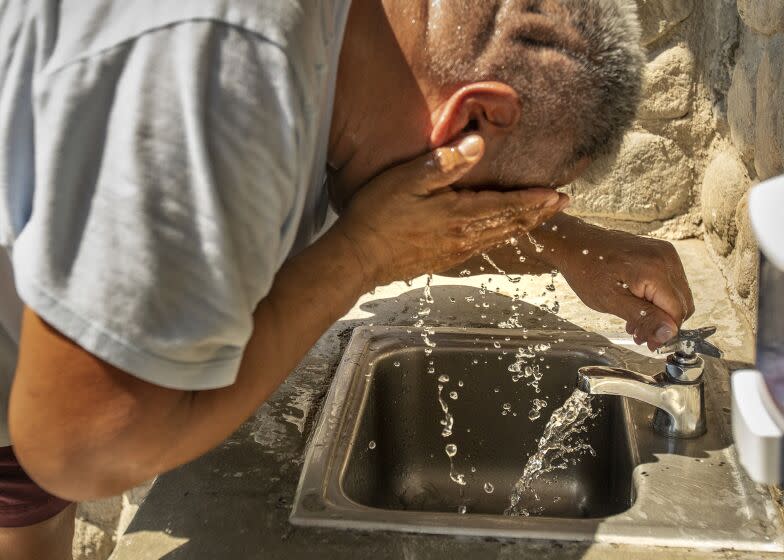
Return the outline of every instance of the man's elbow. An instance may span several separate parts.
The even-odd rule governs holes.
[[[24,422],[11,422],[11,434],[15,453],[20,464],[28,475],[42,488],[53,495],[74,502],[98,499],[119,494],[134,486],[136,482],[129,469],[118,469],[107,464],[101,457],[114,456],[112,463],[116,464],[122,461],[116,450],[104,449],[77,438],[70,437],[66,430],[52,426],[42,433],[38,433],[26,427]]]

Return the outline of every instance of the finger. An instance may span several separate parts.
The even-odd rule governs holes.
[[[654,280],[645,280],[640,283],[632,283],[630,290],[633,295],[640,299],[647,300],[664,311],[680,325],[687,318],[689,310],[684,292],[690,290],[685,280],[674,279],[666,273],[663,278],[658,278]]]
[[[453,144],[436,149],[424,155],[385,171],[377,180],[389,187],[420,195],[425,196],[454,183],[467,174],[481,159],[484,154],[485,145],[481,135],[470,135]]]
[[[562,209],[569,201],[568,196],[562,195],[550,189],[536,188],[524,190],[499,192],[495,191],[461,192],[457,193],[459,198],[455,206],[454,215],[462,218],[466,218],[474,222],[481,222],[488,218],[494,218],[511,221],[519,221],[528,215],[546,209],[550,209],[550,215]]]
[[[676,322],[669,314],[659,307],[628,292],[620,294],[612,300],[610,312],[614,313],[627,321],[627,332],[634,335],[635,342],[639,344],[646,342],[651,350],[658,348],[673,337],[679,331]]]

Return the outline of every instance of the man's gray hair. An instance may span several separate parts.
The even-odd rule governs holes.
[[[510,141],[498,161],[497,173],[513,180],[504,163],[505,157],[519,161],[533,141],[570,146],[561,165],[568,168],[583,158],[593,159],[612,150],[632,123],[639,101],[645,56],[640,43],[640,29],[634,0],[431,0],[427,45],[429,70],[439,84],[445,86],[488,80],[504,82],[516,90],[523,104],[523,114],[519,132]],[[544,17],[531,17],[532,12]]]

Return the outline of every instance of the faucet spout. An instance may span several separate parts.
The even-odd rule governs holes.
[[[585,393],[593,395],[615,395],[634,399],[655,406],[654,427],[659,433],[670,437],[687,438],[697,437],[706,432],[702,379],[689,383],[673,383],[663,371],[655,376],[647,376],[631,370],[604,366],[588,366],[579,369],[577,387]]]

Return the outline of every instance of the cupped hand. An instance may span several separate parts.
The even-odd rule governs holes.
[[[361,265],[367,288],[450,268],[477,254],[502,244],[508,238],[534,229],[566,206],[569,201],[567,196],[548,189],[533,189],[509,191],[456,189],[451,186],[469,172],[484,154],[484,142],[479,135],[470,135],[453,145],[441,148],[390,169],[373,179],[355,194],[334,227],[352,242]]]
[[[586,234],[581,237],[579,245],[559,266],[566,280],[585,304],[596,310],[619,316],[627,321],[626,328],[637,344],[647,343],[649,349],[653,350],[661,346],[675,335],[682,323],[694,313],[694,300],[680,258],[671,243],[618,231],[586,226]]]

